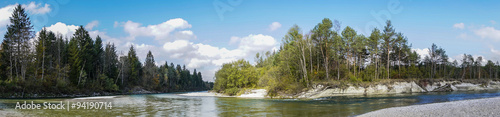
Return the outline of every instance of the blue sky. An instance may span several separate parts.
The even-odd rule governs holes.
[[[426,55],[426,50],[433,42],[445,49],[447,54],[453,59],[459,59],[463,53],[480,56],[490,60],[500,61],[500,28],[496,22],[500,22],[500,1],[485,1],[448,0],[442,1],[393,0],[374,1],[370,0],[333,1],[315,0],[304,1],[294,0],[207,0],[137,1],[128,0],[84,1],[71,0],[13,1],[8,0],[0,2],[0,35],[4,34],[12,6],[16,4],[23,4],[28,10],[37,33],[44,26],[50,30],[58,32],[69,37],[76,26],[83,25],[93,36],[100,35],[107,42],[116,43],[120,52],[127,53],[129,45],[137,46],[139,59],[143,60],[148,50],[152,51],[158,64],[162,64],[166,61],[178,64],[185,64],[188,68],[203,72],[204,80],[213,81],[214,72],[219,68],[222,63],[243,58],[252,61],[255,53],[274,50],[279,47],[282,38],[290,27],[295,24],[302,28],[303,33],[307,33],[325,17],[342,22],[342,27],[351,26],[360,33],[367,35],[375,27],[381,29],[387,19],[391,20],[397,32],[401,32],[408,37],[413,49],[422,55]]]

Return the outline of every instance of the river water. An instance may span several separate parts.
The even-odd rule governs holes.
[[[484,91],[480,92],[456,92],[434,93],[412,94],[377,95],[361,96],[344,96],[324,98],[310,100],[288,99],[251,99],[230,97],[192,96],[185,96],[174,94],[157,94],[135,95],[106,96],[100,97],[74,98],[38,99],[0,99],[0,112],[14,112],[22,115],[35,116],[74,116],[78,115],[85,116],[187,116],[202,117],[225,116],[302,116],[310,116],[314,117],[327,116],[353,116],[385,108],[412,105],[441,102],[481,98],[496,97],[500,96],[500,91]],[[58,103],[71,104],[79,102],[112,102],[111,109],[68,109],[69,105],[66,109],[57,110],[41,109],[15,109],[17,102],[24,103],[25,100],[31,105],[31,101],[36,104],[42,104],[43,109],[43,102]]]

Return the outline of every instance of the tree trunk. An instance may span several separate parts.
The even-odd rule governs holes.
[[[390,54],[390,50],[388,46],[387,59],[387,68],[386,66],[387,70],[387,79],[390,79],[390,71],[389,67],[390,61],[389,60]]]

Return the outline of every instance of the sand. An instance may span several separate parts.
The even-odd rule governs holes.
[[[429,117],[433,117],[437,116],[442,117],[485,117],[500,116],[500,97],[496,97],[494,98],[477,99],[469,100],[465,100],[448,102],[427,104],[421,105],[416,105],[401,107],[396,107],[383,109],[363,114],[358,117]]]

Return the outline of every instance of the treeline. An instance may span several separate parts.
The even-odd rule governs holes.
[[[94,41],[86,30],[81,25],[69,40],[61,35],[47,30],[44,28],[38,34],[37,39],[33,39],[35,35],[30,19],[20,4],[14,10],[10,19],[10,23],[7,27],[7,31],[2,42],[0,52],[0,91],[11,94],[30,93],[42,93],[65,94],[102,92],[109,92],[132,93],[133,90],[142,89],[159,92],[185,91],[198,90],[205,90],[209,88],[209,83],[202,80],[202,74],[195,69],[192,73],[185,66],[181,67],[178,63],[175,67],[173,63],[169,64],[166,62],[158,67],[150,50],[143,65],[140,61],[133,46],[131,46],[128,55],[118,56],[115,45],[110,43],[103,45],[101,39],[98,35]]]
[[[305,35],[297,25],[291,27],[282,40],[282,44],[279,50],[274,52],[267,52],[263,55],[258,53],[255,58],[256,65],[252,66],[249,62],[242,60],[224,64],[216,74],[214,90],[220,92],[233,95],[238,93],[243,88],[252,88],[257,87],[268,88],[271,94],[278,92],[283,92],[289,94],[297,93],[303,89],[318,83],[343,81],[354,82],[366,82],[376,81],[380,79],[428,79],[441,78],[446,79],[450,78],[459,79],[497,78],[500,71],[500,67],[499,63],[488,60],[486,65],[482,65],[483,58],[479,57],[475,59],[470,55],[464,54],[463,59],[460,63],[456,60],[449,62],[449,58],[444,49],[440,48],[434,44],[429,48],[429,56],[422,57],[414,51],[411,50],[411,44],[408,44],[408,39],[401,32],[397,32],[392,25],[391,21],[387,21],[385,26],[382,30],[374,28],[369,36],[358,34],[355,30],[348,26],[341,30],[341,25],[339,21],[332,21],[326,18]]]

